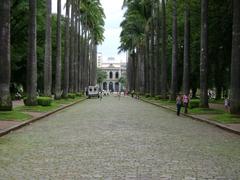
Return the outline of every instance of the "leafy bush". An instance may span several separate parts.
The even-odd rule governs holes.
[[[38,97],[37,99],[38,105],[45,106],[51,106],[52,101],[53,101],[51,97]]]
[[[155,100],[160,100],[162,97],[160,95],[156,95],[155,98]]]
[[[75,94],[77,97],[82,97],[84,95],[80,92]]]
[[[145,96],[145,98],[148,98],[152,96],[148,93],[146,93]]]
[[[190,109],[197,108],[198,108],[200,104],[200,100],[198,99],[192,99],[191,101],[190,99],[189,107]]]
[[[72,93],[69,93],[68,96],[68,98],[75,99],[76,98],[76,94]]]

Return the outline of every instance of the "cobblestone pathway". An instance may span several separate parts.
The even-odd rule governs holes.
[[[91,99],[30,125],[4,137],[0,138],[0,179],[77,179],[90,180],[111,179],[115,180],[126,179],[138,180],[179,179],[229,179],[240,180],[240,137],[209,125],[186,118],[178,117],[173,113],[140,101],[134,99],[122,97],[120,101],[115,97],[106,97],[101,102],[97,99]]]

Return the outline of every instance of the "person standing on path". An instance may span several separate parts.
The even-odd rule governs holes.
[[[228,98],[226,97],[225,96],[224,104],[226,112],[229,112],[230,104],[230,102]]]
[[[131,92],[131,96],[133,99],[135,91],[133,89]]]
[[[188,111],[189,98],[190,97],[185,94],[183,97],[184,111],[185,115]]]
[[[118,94],[118,98],[120,101],[121,96],[121,92],[119,90]]]
[[[179,95],[178,94],[176,99],[177,113],[178,117],[180,114],[180,112],[182,104],[182,97]]]
[[[100,102],[102,99],[103,95],[102,91],[99,91],[99,96]]]

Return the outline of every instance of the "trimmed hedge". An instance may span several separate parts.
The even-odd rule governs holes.
[[[161,95],[156,95],[155,98],[155,100],[161,100],[162,99]]]
[[[192,99],[191,101],[190,99],[189,107],[190,109],[197,108],[198,108],[200,104],[200,100],[198,99]]]
[[[51,106],[52,101],[53,101],[51,97],[38,97],[37,99],[38,105],[45,106]]]
[[[152,96],[148,93],[146,93],[145,96],[145,98],[148,98]]]
[[[83,96],[82,92],[81,92],[74,94],[78,97],[82,97]]]
[[[68,98],[73,99],[77,98],[76,97],[76,94],[72,93],[69,93],[68,96]]]

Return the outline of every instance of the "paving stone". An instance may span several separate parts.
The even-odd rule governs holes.
[[[238,180],[240,176],[240,140],[239,136],[191,119],[182,117],[178,117],[173,113],[132,98],[124,97],[119,101],[116,97],[106,97],[101,102],[97,99],[93,99],[87,100],[63,111],[53,115],[15,132],[0,138],[0,180],[11,179],[58,179],[109,180],[123,180],[127,179],[140,180],[169,180],[222,179],[229,179]]]

